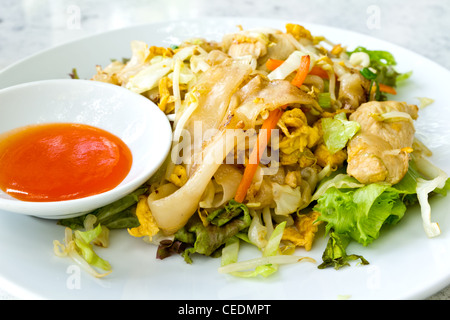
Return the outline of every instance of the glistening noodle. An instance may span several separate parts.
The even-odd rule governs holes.
[[[198,165],[202,163],[209,164],[254,164],[258,163],[257,154],[252,152],[254,148],[259,134],[260,138],[266,140],[269,135],[269,141],[260,141],[268,146],[268,147],[261,150],[261,158],[259,162],[268,166],[264,173],[268,175],[274,174],[277,172],[279,164],[279,129],[270,129],[271,133],[270,135],[265,134],[268,129],[260,129],[258,132],[252,128],[247,130],[239,129],[208,129],[203,132],[203,125],[202,121],[195,121],[193,132],[185,129],[181,130],[179,137],[174,137],[171,153],[171,160],[173,164],[181,164]],[[210,145],[213,146],[215,141],[220,146],[215,148],[213,154],[208,156],[204,149]]]

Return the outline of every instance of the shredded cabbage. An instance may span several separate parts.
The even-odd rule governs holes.
[[[224,273],[239,277],[255,277],[259,275],[264,277],[268,277],[277,271],[280,264],[290,264],[304,261],[315,262],[313,258],[290,255],[279,255],[279,248],[281,240],[286,224],[286,222],[282,222],[276,226],[265,247],[262,251],[262,255],[261,257],[239,262],[230,263],[226,264],[227,261],[237,261],[236,250],[233,251],[233,258],[230,257],[230,251],[226,251],[227,257],[222,260],[222,266],[218,269],[219,273]]]
[[[334,154],[345,147],[347,143],[360,129],[360,124],[355,121],[348,121],[346,117],[345,113],[339,113],[333,118],[324,118],[322,121],[323,136],[324,142],[327,148],[331,154]]]
[[[441,189],[444,188],[448,179],[448,175],[442,170],[423,157],[416,157],[415,161],[421,172],[425,174],[427,178],[417,178],[417,183],[416,190],[418,199],[421,209],[421,213],[424,230],[428,237],[437,237],[441,232],[438,223],[431,221],[431,208],[428,199],[429,194],[437,189]]]
[[[140,94],[144,92],[157,87],[160,79],[168,74],[172,70],[172,66],[173,58],[166,58],[161,61],[154,64],[149,65],[145,67],[135,75],[130,77],[128,81],[125,86],[129,90]]]
[[[271,80],[284,79],[292,73],[298,69],[301,63],[301,59],[305,54],[299,51],[294,51],[282,64],[268,75],[268,78]]]
[[[95,277],[103,277],[111,273],[112,269],[109,263],[98,256],[93,249],[92,242],[99,236],[102,231],[102,227],[99,223],[94,229],[83,231],[76,230],[74,233],[69,227],[65,227],[65,245],[56,240],[53,241],[55,254],[60,257],[64,257],[68,256],[80,266],[84,270]],[[95,267],[107,271],[102,273],[93,268]]]
[[[379,121],[388,122],[405,121],[409,121],[413,122],[413,120],[410,114],[405,112],[395,111],[390,111],[392,112],[381,113],[383,114],[374,113],[370,115],[376,120]]]
[[[281,185],[277,183],[272,183],[273,197],[276,204],[275,211],[275,215],[288,215],[296,211],[299,207],[302,201],[300,187],[293,188],[288,185]]]

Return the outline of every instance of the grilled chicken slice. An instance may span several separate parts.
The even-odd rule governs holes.
[[[374,101],[362,104],[350,117],[350,120],[358,122],[361,127],[360,132],[350,140],[347,148],[348,154],[348,162],[347,173],[355,178],[360,182],[365,184],[379,182],[387,182],[391,184],[398,183],[404,176],[408,170],[409,154],[412,150],[412,146],[415,132],[413,121],[417,119],[418,115],[418,108],[414,105],[409,105],[404,102],[390,101],[380,102]]]

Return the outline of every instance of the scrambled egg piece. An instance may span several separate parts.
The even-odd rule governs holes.
[[[157,56],[169,57],[173,57],[174,53],[174,51],[169,47],[163,47],[151,46],[149,49],[149,55],[147,58],[147,60],[149,60],[154,57]]]
[[[301,109],[296,108],[285,112],[284,112],[278,123],[278,125],[281,129],[284,135],[281,139],[279,144],[281,163],[285,165],[297,163],[301,163],[303,168],[304,167],[311,165],[315,163],[314,155],[312,153],[309,149],[315,146],[319,141],[321,137],[319,128],[315,126],[311,127],[307,124],[307,120],[305,115]]]
[[[139,237],[148,236],[150,239],[160,231],[153,216],[148,205],[147,198],[146,196],[140,196],[137,204],[136,211],[136,215],[140,223],[140,226],[134,228],[128,229],[129,234],[134,237]]]
[[[314,154],[316,159],[317,159],[317,164],[321,166],[322,167],[329,165],[333,168],[336,168],[342,165],[343,163],[347,158],[347,153],[345,149],[342,149],[335,153],[336,154],[331,154],[326,145],[322,143],[323,144],[319,144],[315,150]]]
[[[162,111],[167,114],[171,112],[175,109],[175,97],[174,97],[171,89],[173,85],[172,80],[168,77],[163,77],[159,82],[159,93],[160,99],[158,105],[158,106],[161,110]]]
[[[286,184],[292,188],[295,188],[301,184],[302,179],[300,171],[289,171],[286,175],[284,180],[285,184]]]
[[[187,181],[188,179],[186,170],[184,166],[180,165],[176,165],[174,168],[173,172],[170,176],[168,180],[178,187],[180,187],[184,185]]]
[[[286,32],[293,35],[295,39],[300,40],[301,38],[305,38],[312,41],[313,39],[311,32],[302,26],[297,24],[288,23],[287,25],[286,23]]]
[[[318,227],[321,222],[315,222],[320,213],[314,211],[308,214],[301,214],[297,215],[294,222],[294,226],[292,226],[285,228],[282,238],[282,240],[292,242],[295,246],[300,247],[304,247],[307,251],[311,250],[315,235],[318,230]]]

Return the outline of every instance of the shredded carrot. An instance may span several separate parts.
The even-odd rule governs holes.
[[[397,94],[396,90],[393,87],[383,84],[380,83],[379,86],[380,91],[383,92],[395,95]]]
[[[235,201],[242,203],[246,196],[261,159],[262,155],[266,148],[271,136],[272,131],[276,126],[283,113],[282,109],[286,108],[286,105],[281,108],[275,109],[270,112],[268,118],[264,121],[262,126],[259,132],[255,146],[252,151],[250,155],[249,162],[245,168],[244,173],[237,190],[235,197]]]
[[[311,75],[315,75],[321,77],[323,79],[329,79],[329,76],[327,72],[323,69],[317,66],[314,66],[309,73]]]
[[[272,131],[276,126],[283,113],[283,110],[288,106],[286,105],[271,111],[268,117],[264,122],[259,132],[255,146],[250,155],[249,162],[246,167],[235,196],[235,201],[242,203],[246,196],[260,162],[262,155],[266,148],[271,135]],[[310,63],[310,55],[302,57],[300,66],[295,77],[292,81],[292,84],[300,87],[309,71]]]
[[[266,66],[268,70],[272,71],[279,67],[284,61],[282,60],[272,59],[268,59],[266,62]]]
[[[305,79],[309,72],[310,64],[310,56],[308,55],[304,55],[306,56],[302,56],[300,66],[294,78],[291,82],[294,86],[300,87],[303,83]]]

